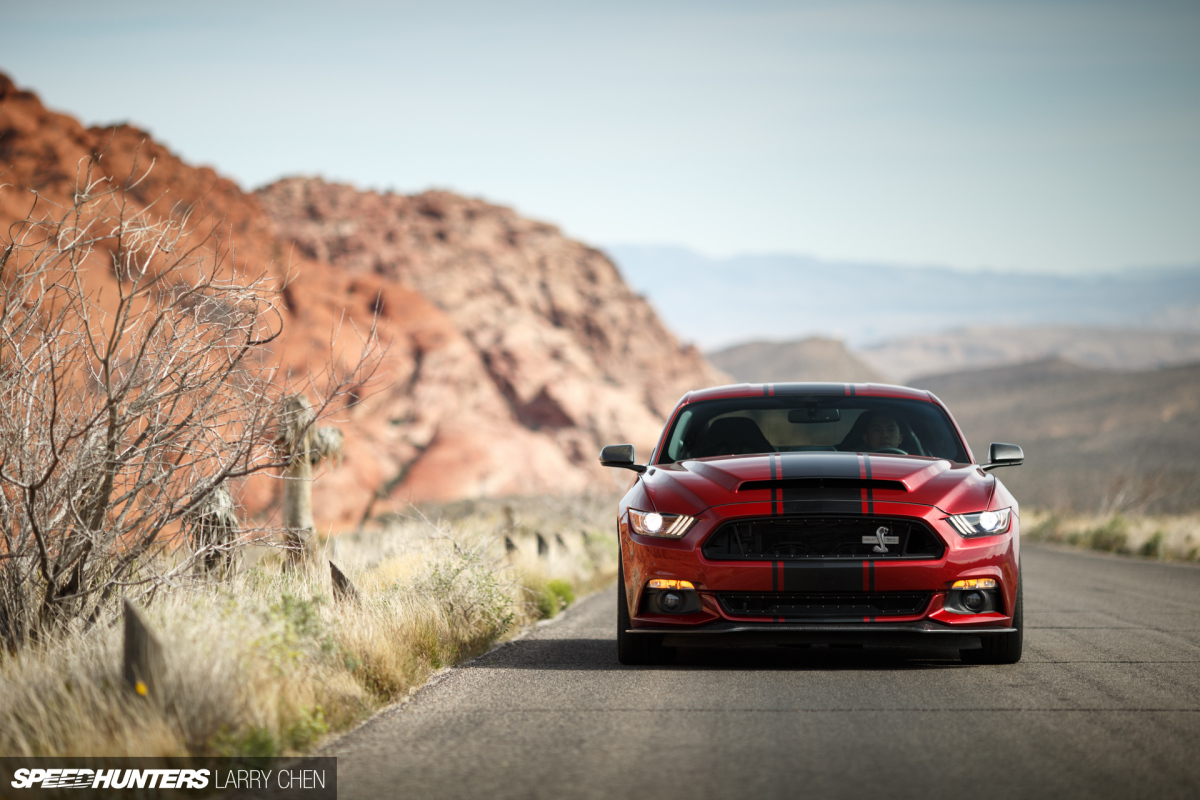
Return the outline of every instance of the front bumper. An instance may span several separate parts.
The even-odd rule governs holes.
[[[700,547],[725,520],[762,513],[755,503],[718,506],[708,509],[684,539],[672,541],[633,534],[622,517],[620,538],[632,632],[667,635],[669,646],[833,642],[976,648],[981,637],[1012,631],[1011,610],[1015,605],[1018,568],[1019,518],[1014,514],[1007,533],[969,540],[960,536],[936,507],[899,503],[876,503],[875,515],[921,519],[947,545],[940,559],[827,559],[756,561],[723,561],[706,559]],[[791,617],[739,616],[720,602],[721,594],[736,593],[855,593],[928,592],[930,600],[917,614],[817,620]],[[995,578],[1000,588],[1000,610],[994,613],[960,614],[946,608],[947,595],[955,581],[967,578]],[[692,581],[699,598],[700,610],[685,614],[651,613],[645,598],[647,582],[655,577]]]

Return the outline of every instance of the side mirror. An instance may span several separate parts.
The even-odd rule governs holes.
[[[1021,447],[1015,444],[997,443],[992,443],[989,448],[988,463],[979,467],[985,472],[996,468],[1008,466],[1017,466],[1023,464],[1023,452]]]
[[[635,453],[633,444],[606,445],[602,450],[600,456],[601,465],[607,467],[613,467],[629,469],[639,473],[646,472],[647,466],[635,464]]]

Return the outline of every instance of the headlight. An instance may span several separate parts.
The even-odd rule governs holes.
[[[1011,509],[1005,508],[1000,510],[951,516],[947,518],[963,537],[975,537],[1001,534],[1009,529]]]
[[[683,515],[661,514],[657,512],[652,512],[630,509],[629,514],[630,526],[634,532],[642,535],[666,538],[682,538],[696,521],[693,517]]]

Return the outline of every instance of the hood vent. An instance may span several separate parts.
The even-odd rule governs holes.
[[[859,489],[907,491],[905,484],[899,481],[891,480],[837,477],[807,477],[805,478],[790,478],[770,480],[758,480],[746,481],[740,484],[737,491],[769,490],[773,489],[786,490],[851,489]]]

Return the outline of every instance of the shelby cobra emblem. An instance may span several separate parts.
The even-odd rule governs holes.
[[[876,531],[874,536],[862,536],[862,544],[874,544],[873,552],[880,553],[884,553],[888,552],[887,544],[899,544],[899,536],[886,536],[889,532],[889,528],[885,526],[880,526]]]

